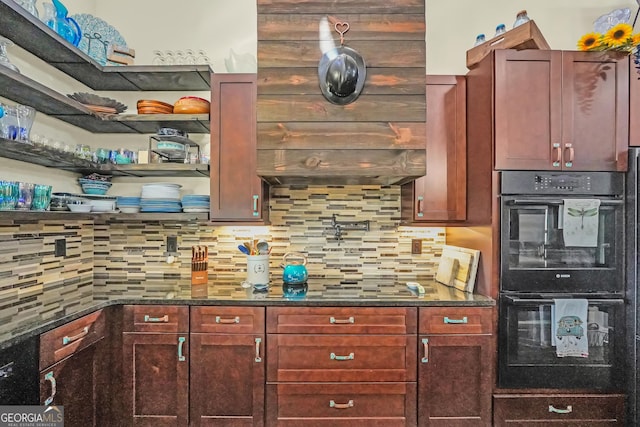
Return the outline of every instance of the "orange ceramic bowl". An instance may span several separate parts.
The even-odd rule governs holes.
[[[173,114],[208,114],[210,111],[210,102],[202,98],[190,96],[186,96],[188,97],[183,97],[176,101],[173,107]]]
[[[173,105],[161,101],[153,100],[139,100],[137,103],[138,114],[173,114]]]

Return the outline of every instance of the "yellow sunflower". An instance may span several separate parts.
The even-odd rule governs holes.
[[[640,43],[640,33],[637,33],[632,36],[632,45],[635,46],[639,45]]]
[[[591,50],[600,46],[601,33],[592,32],[586,34],[582,36],[578,42],[577,46],[579,50],[584,51]]]
[[[632,34],[633,29],[630,24],[625,23],[621,23],[614,26],[605,33],[603,38],[603,42],[612,47],[618,47],[624,45]]]

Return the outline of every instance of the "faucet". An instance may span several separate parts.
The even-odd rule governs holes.
[[[345,230],[358,230],[369,231],[370,227],[370,222],[369,220],[349,222],[337,221],[336,214],[332,214],[332,220],[331,225],[335,230],[334,234],[339,246],[342,239],[344,229]]]

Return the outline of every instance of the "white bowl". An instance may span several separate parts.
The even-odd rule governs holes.
[[[115,210],[116,202],[115,198],[112,200],[88,200],[88,204],[92,206],[92,212],[111,212]]]
[[[70,211],[73,212],[87,213],[92,211],[93,206],[89,204],[68,204],[67,206]]]
[[[130,207],[124,206],[120,206],[119,209],[122,213],[139,213],[140,211],[140,207],[138,206],[134,207],[128,206]]]

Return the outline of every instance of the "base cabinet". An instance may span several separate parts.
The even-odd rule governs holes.
[[[560,427],[597,426],[624,426],[624,394],[611,395],[581,394],[530,394],[506,394],[504,395],[494,395],[494,423],[495,427],[516,426],[532,426],[551,425]]]
[[[125,306],[123,341],[123,366],[125,414],[121,424],[129,426],[191,426],[260,427],[264,425],[264,386],[265,378],[263,346],[264,340],[264,307],[192,307],[190,314],[189,307],[161,306]]]
[[[267,307],[267,401],[266,418],[268,426],[416,426],[416,330],[417,312],[416,308],[310,307]]]
[[[454,426],[467,427],[491,426],[491,395],[493,380],[493,346],[490,330],[492,309],[463,308],[421,308],[419,316],[419,345],[421,349],[419,356],[418,381],[418,425],[425,427],[449,427]]]
[[[72,427],[85,427],[106,425],[107,414],[103,412],[107,406],[106,401],[107,397],[102,386],[107,380],[103,369],[107,362],[102,358],[106,354],[105,335],[105,320],[101,310],[43,334],[41,338],[40,353],[40,404],[48,406],[64,406],[64,425]]]

